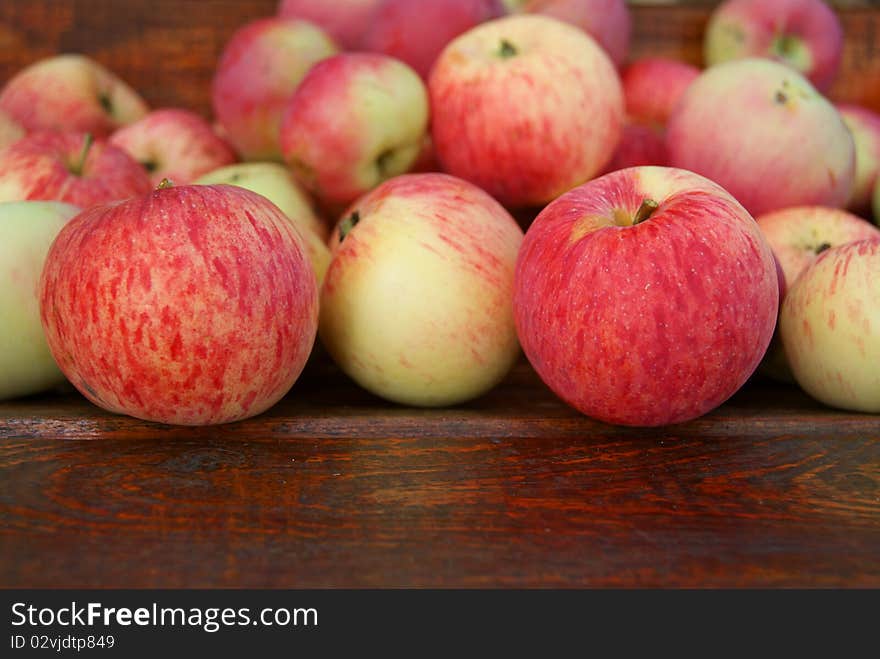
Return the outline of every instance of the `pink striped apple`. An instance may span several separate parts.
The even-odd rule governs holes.
[[[543,381],[562,399],[586,415],[610,423],[635,426],[656,426],[687,421],[707,413],[732,396],[755,371],[770,341],[777,317],[779,286],[774,256],[752,217],[730,194],[714,183],[691,172],[671,168],[643,167],[617,171],[578,187],[546,206],[527,231],[516,267],[514,307],[518,336],[526,355]]]
[[[381,0],[304,0],[280,0],[278,7],[278,15],[283,18],[307,21],[320,27],[341,47],[346,50],[361,50],[363,46],[363,35],[373,20],[373,15]]]
[[[851,195],[847,207],[857,213],[866,215],[870,212],[872,193],[880,172],[880,114],[861,106],[850,104],[838,104],[837,108],[845,124],[851,132],[854,140],[856,156],[855,178]]]
[[[311,350],[317,327],[317,287],[300,235],[272,202],[239,186],[171,186],[121,203],[92,207],[71,220],[60,233],[49,252],[40,282],[40,315],[50,349],[63,373],[88,399],[105,410],[168,424],[203,425],[230,422],[262,413],[286,394],[298,377]]]
[[[618,75],[608,56],[589,36],[569,24],[537,14],[520,14],[490,21],[463,34],[447,46],[436,63],[429,80],[432,120],[432,135],[438,160],[446,172],[473,182],[507,206],[541,205],[597,174],[607,165],[619,141],[624,119],[623,95]]]
[[[4,148],[13,142],[24,136],[25,132],[22,126],[4,111],[0,110],[0,149]]]

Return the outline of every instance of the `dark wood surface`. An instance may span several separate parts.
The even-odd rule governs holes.
[[[736,586],[880,587],[880,417],[836,411],[817,404],[795,388],[755,379],[719,410],[688,424],[650,431],[610,427],[582,417],[555,399],[523,361],[502,386],[478,401],[455,409],[423,411],[389,405],[356,388],[325,360],[318,359],[281,403],[256,419],[216,428],[174,428],[106,414],[71,392],[0,403],[0,587],[421,587]],[[273,12],[276,0],[4,0],[0,5],[0,82],[37,57],[60,51],[88,52],[124,76],[154,105],[185,105],[209,115],[208,86],[217,55],[231,32],[246,20]],[[633,54],[660,53],[698,61],[707,7],[637,7]],[[880,56],[876,54],[877,10],[841,10],[848,36],[845,74],[833,94],[880,109]]]
[[[839,412],[817,405],[797,389],[755,380],[717,411],[695,421],[666,429],[644,430],[609,427],[576,414],[552,396],[523,362],[500,388],[469,405],[447,410],[420,411],[386,404],[350,384],[330,363],[314,363],[286,398],[262,416],[220,428],[166,427],[102,413],[75,393],[0,403],[0,585],[38,587],[336,587],[817,586],[880,587],[880,417]]]

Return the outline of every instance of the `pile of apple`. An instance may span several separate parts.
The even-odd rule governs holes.
[[[101,408],[153,421],[193,425],[225,423],[262,413],[290,391],[319,340],[341,370],[364,388],[392,402],[417,406],[452,406],[482,395],[503,380],[522,349],[542,380],[562,399],[592,418],[619,425],[654,426],[692,420],[724,403],[759,369],[772,377],[795,382],[820,402],[880,414],[880,230],[866,218],[880,216],[880,116],[866,108],[833,103],[825,96],[840,70],[843,36],[836,14],[820,0],[728,0],[715,8],[705,32],[705,70],[660,56],[628,61],[631,19],[624,0],[281,0],[277,14],[240,27],[225,46],[213,76],[211,120],[184,108],[150,109],[139,94],[109,70],[84,55],[59,55],[31,64],[0,88],[0,399],[41,392],[66,380]]]

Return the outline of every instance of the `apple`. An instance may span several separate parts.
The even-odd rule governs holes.
[[[37,286],[49,246],[69,219],[80,211],[77,207],[59,202],[46,201],[0,202],[0,374],[0,400],[33,394],[44,391],[64,382],[64,377],[58,368],[49,350],[40,320]]]
[[[384,0],[379,3],[363,38],[363,49],[395,57],[408,64],[421,76],[426,79],[434,62],[442,50],[451,40],[470,29],[486,21],[504,15],[504,7],[499,0],[420,0],[416,3],[409,0]]]
[[[704,34],[704,61],[710,66],[736,59],[755,57],[766,57],[782,63],[802,73],[821,91],[828,90],[836,78],[840,68],[843,50],[843,29],[833,9],[821,0],[726,0],[713,10]]]
[[[422,149],[428,126],[429,109],[427,91],[420,77],[408,66],[395,58],[373,53],[342,53],[316,64],[303,80],[291,98],[283,116],[280,135],[281,148],[285,160],[295,175],[326,207],[343,208],[383,181],[406,172],[413,166]]]
[[[671,165],[696,172],[717,182],[730,192],[755,216],[791,206],[818,205],[841,207],[846,204],[852,188],[855,169],[855,149],[852,137],[834,106],[813,88],[808,81],[792,69],[767,59],[751,58],[720,64],[705,71],[690,85],[674,110],[667,126],[667,144]]]
[[[42,59],[21,70],[8,81],[0,92],[0,109],[19,123],[26,131],[51,130],[88,132],[98,137],[105,137],[118,128],[139,119],[147,113],[148,107],[138,93],[116,75],[98,62],[84,55],[64,54]]]
[[[180,108],[165,108],[153,111],[137,121],[114,132],[109,139],[110,143],[125,151],[140,163],[146,169],[153,184],[157,185],[166,178],[177,184],[185,184],[205,173],[236,161],[236,154],[228,143],[215,133],[211,125],[196,113]]]
[[[812,207],[796,207],[770,212],[755,219],[778,260],[787,287],[791,286],[802,272],[826,249],[859,240],[880,236],[880,229],[866,221],[844,210],[826,207],[816,206]],[[779,337],[775,336],[760,368],[762,373],[780,381],[792,382],[792,377]]]
[[[878,177],[878,181],[876,182],[874,187],[872,203],[873,215],[875,223],[880,224],[880,177]]]
[[[854,184],[848,206],[854,212],[867,215],[870,211],[872,200],[872,193],[880,171],[880,115],[866,108],[851,104],[837,104],[837,108],[845,124],[851,132],[855,143],[856,163]]]
[[[546,206],[527,231],[516,267],[514,306],[518,335],[525,354],[543,381],[563,400],[586,415],[608,423],[635,426],[657,426],[692,420],[714,409],[736,392],[756,369],[770,341],[777,317],[779,285],[773,253],[750,214],[722,187],[694,173],[673,168],[641,167],[614,172],[579,186]]]
[[[678,102],[692,82],[700,75],[700,69],[694,66],[674,59],[659,57],[645,57],[635,61],[625,67],[621,76],[627,114],[632,119],[661,126],[665,126]]]
[[[628,55],[632,29],[632,20],[625,0],[527,0],[520,8],[527,12],[538,13],[567,22],[581,29],[594,38],[607,53],[617,68],[623,67]]]
[[[0,150],[17,140],[25,135],[25,132],[21,125],[6,113],[0,109]]]
[[[432,135],[438,160],[445,171],[474,183],[508,206],[539,206],[598,174],[607,165],[620,139],[625,114],[620,79],[609,57],[588,35],[568,24],[542,15],[520,14],[490,21],[470,30],[450,43],[437,60],[428,83],[432,113]]]
[[[280,0],[278,7],[278,15],[284,18],[309,21],[325,30],[331,38],[345,50],[361,50],[363,45],[363,34],[372,21],[375,10],[382,0],[335,0],[331,2],[324,0]]]
[[[224,134],[245,160],[281,160],[279,133],[282,114],[290,97],[304,76],[315,63],[338,52],[338,47],[324,31],[309,22],[275,17],[255,20],[238,29],[224,47],[212,80],[212,105],[218,121],[223,127]]]
[[[209,425],[244,419],[265,411],[289,391],[310,354],[317,328],[317,286],[300,237],[278,208],[265,198],[235,185],[167,187],[120,203],[97,206],[82,212],[62,229],[48,253],[40,284],[40,312],[49,347],[63,373],[89,400],[106,410],[166,424]]]
[[[668,165],[668,155],[662,130],[650,125],[630,120],[624,127],[619,144],[605,170],[606,173],[637,166],[646,166],[650,165],[663,166]]]
[[[27,135],[0,152],[0,202],[26,200],[52,200],[63,201],[82,208],[144,194],[152,187],[145,170],[125,152],[103,140],[93,140],[88,133],[37,131]]]
[[[353,204],[330,237],[332,259],[321,292],[320,339],[330,355],[345,373],[369,391],[388,400],[414,406],[447,406],[470,400],[488,391],[506,375],[519,354],[512,312],[513,271],[523,232],[506,210],[482,190],[462,180],[440,173],[402,175],[385,182]]]
[[[843,244],[824,251],[801,274],[791,287],[782,305],[779,326],[782,342],[796,382],[810,395],[826,405],[861,412],[880,413],[880,370],[876,367],[880,360],[880,288],[876,285],[880,274],[880,237]]]

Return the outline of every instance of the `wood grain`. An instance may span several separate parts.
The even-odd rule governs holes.
[[[556,400],[523,362],[503,385],[480,401],[455,409],[425,412],[387,405],[351,384],[329,364],[314,365],[284,401],[262,416],[220,428],[181,428],[145,423],[100,412],[75,393],[0,404],[0,586],[203,587],[314,587],[837,586],[880,587],[880,417],[830,411],[794,389],[756,380],[714,413],[693,422],[659,430],[615,428],[583,418]]]

